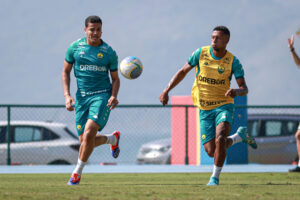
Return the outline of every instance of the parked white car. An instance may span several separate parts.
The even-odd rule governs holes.
[[[27,165],[63,164],[76,164],[78,157],[78,152],[80,145],[78,138],[75,134],[71,132],[65,124],[48,122],[32,121],[10,121],[10,149],[11,165],[18,165],[22,164]],[[0,165],[7,165],[7,152],[8,146],[7,141],[7,121],[0,121]]]
[[[167,139],[163,139],[154,141],[144,144],[141,146],[137,155],[137,164],[170,164],[171,150],[171,139],[169,138],[165,138]]]

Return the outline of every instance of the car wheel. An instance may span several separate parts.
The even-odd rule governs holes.
[[[169,157],[166,164],[171,164],[171,156],[169,156]]]
[[[50,163],[48,164],[51,165],[70,165],[70,163],[64,160],[57,160],[53,161]]]

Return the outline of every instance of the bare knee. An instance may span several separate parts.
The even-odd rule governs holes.
[[[217,136],[216,140],[216,144],[220,146],[225,146],[227,138],[225,136],[221,135],[220,135],[218,136]]]
[[[95,130],[92,128],[86,128],[84,132],[83,136],[81,140],[83,140],[80,142],[84,142],[89,143],[94,142],[96,136],[97,130]]]
[[[209,149],[211,150],[206,150],[207,153],[209,157],[214,157],[215,150],[213,150]]]
[[[87,145],[92,143],[94,140],[94,136],[93,136],[90,134],[85,134],[83,138],[82,144],[83,144]]]
[[[209,157],[214,157],[215,151],[215,146],[213,145],[206,145],[204,146],[206,153],[207,153]]]

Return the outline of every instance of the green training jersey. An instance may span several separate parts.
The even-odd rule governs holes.
[[[101,93],[106,92],[111,92],[111,82],[109,76],[109,71],[114,71],[118,70],[118,58],[116,53],[106,42],[102,41],[100,46],[92,46],[88,45],[85,38],[81,38],[70,45],[67,51],[65,59],[69,64],[74,64],[74,72],[77,82],[77,89],[76,97],[83,97]]]

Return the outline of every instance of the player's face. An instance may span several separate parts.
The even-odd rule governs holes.
[[[226,49],[227,44],[229,40],[229,36],[224,34],[222,31],[214,31],[212,32],[211,41],[211,46],[212,46],[214,50],[218,51],[222,49]]]
[[[102,24],[100,23],[88,23],[88,26],[84,28],[86,35],[87,39],[87,43],[93,45],[98,45],[100,44],[100,40],[102,33]]]

